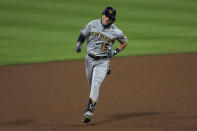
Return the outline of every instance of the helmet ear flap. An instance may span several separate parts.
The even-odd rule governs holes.
[[[102,15],[105,15],[104,11],[103,10]]]

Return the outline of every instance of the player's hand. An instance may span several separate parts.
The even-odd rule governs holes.
[[[76,47],[76,52],[79,53],[81,52],[82,45],[81,44],[77,44]]]
[[[113,57],[114,56],[120,52],[120,49],[118,48],[115,49],[117,50],[110,50],[109,48],[108,53],[109,57]]]

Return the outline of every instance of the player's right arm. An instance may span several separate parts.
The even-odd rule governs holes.
[[[76,48],[76,52],[79,53],[81,52],[82,45],[86,38],[82,35],[80,34],[78,38]]]
[[[82,45],[85,40],[89,35],[90,30],[90,26],[91,22],[89,22],[81,31],[77,41],[76,50],[77,53],[81,52]]]

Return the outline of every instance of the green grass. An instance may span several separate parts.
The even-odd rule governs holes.
[[[85,43],[83,46],[83,51],[79,54],[75,53],[75,44],[80,30],[91,20],[101,18],[101,13],[106,6],[111,5],[117,9],[117,20],[115,23],[119,28],[123,30],[129,40],[129,44],[127,48],[117,56],[140,55],[149,55],[175,53],[182,53],[197,52],[197,1],[195,0],[101,0],[97,1],[91,0],[42,0],[0,0],[0,65],[4,65],[41,62],[66,60],[75,59],[81,59],[85,57]],[[114,48],[118,46],[118,43],[115,43]]]

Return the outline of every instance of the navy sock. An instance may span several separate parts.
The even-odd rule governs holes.
[[[93,111],[96,105],[96,102],[94,101],[90,98],[89,97],[88,104],[86,111],[94,112]]]

